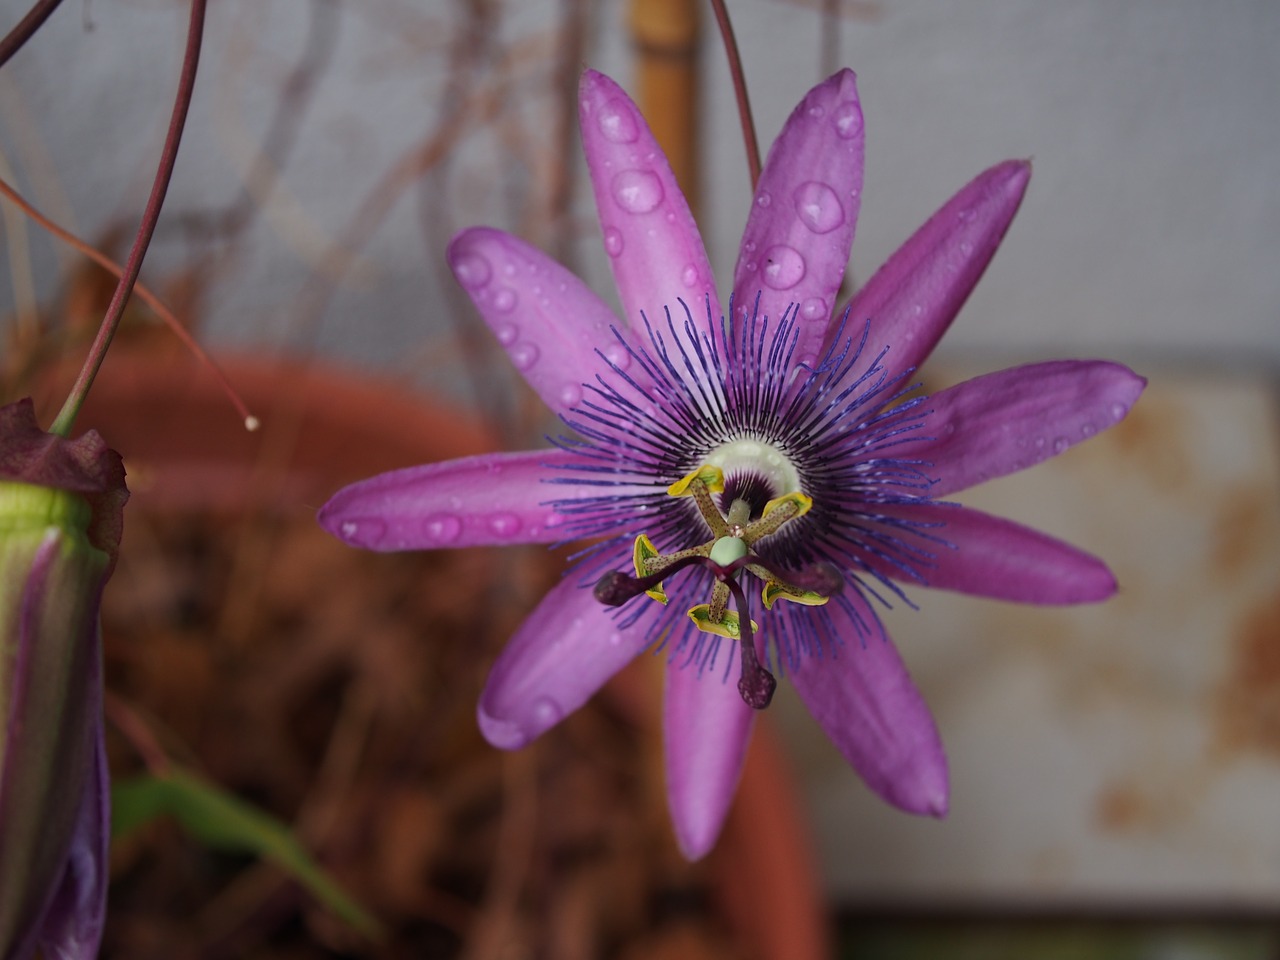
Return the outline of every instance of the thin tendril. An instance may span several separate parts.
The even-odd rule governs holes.
[[[35,34],[62,0],[38,0],[23,18],[0,42],[0,68]]]
[[[724,0],[710,0],[726,51],[742,128],[752,190],[757,188],[761,172],[760,153],[739,52]]]
[[[207,0],[192,0],[186,49],[170,124],[150,196],[123,272],[77,380],[49,432],[65,437],[69,436],[75,418],[86,397],[123,315],[125,307],[141,269],[142,262],[155,230],[170,180],[192,96],[201,45]]]
[[[192,336],[167,306],[145,285],[140,281],[135,284],[135,293],[170,329],[197,359],[208,367],[249,430],[257,429],[259,419],[251,414],[223,371]],[[118,278],[123,276],[123,268],[104,254],[52,221],[35,208],[6,182],[0,178],[0,192],[35,223]]]

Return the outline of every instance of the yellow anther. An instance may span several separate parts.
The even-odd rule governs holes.
[[[767,517],[775,510],[791,506],[795,511],[788,514],[784,519],[789,520],[802,516],[811,510],[813,502],[809,496],[797,491],[770,500],[765,506],[762,512],[762,518]]]
[[[644,578],[655,572],[647,566],[646,561],[662,556],[645,534],[640,534],[635,541],[633,549],[633,563],[637,578]],[[645,592],[651,598],[663,604],[668,603],[668,598],[660,583]]]
[[[818,606],[826,604],[830,598],[819,594],[813,591],[805,591],[797,590],[777,581],[767,581],[762,592],[762,600],[766,609],[771,609],[773,603],[780,599],[809,606]]]
[[[681,497],[691,495],[690,486],[695,480],[700,480],[709,493],[722,493],[724,489],[724,475],[720,468],[704,464],[669,487],[666,493],[673,497]]]
[[[698,629],[705,632],[736,640],[740,638],[740,621],[737,612],[725,610],[718,621],[711,619],[711,613],[709,604],[700,604],[691,608],[688,612],[689,617]],[[753,619],[751,626],[753,631],[758,631],[759,627]]]

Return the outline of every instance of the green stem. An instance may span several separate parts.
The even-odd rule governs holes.
[[[739,52],[727,9],[723,0],[710,0],[726,51],[739,112],[752,190],[756,190],[761,172],[760,153]]]
[[[117,329],[139,274],[144,257],[155,230],[171,177],[193,92],[201,45],[207,0],[192,0],[186,48],[171,120],[149,199],[122,274],[81,371],[49,432],[65,437],[69,436],[74,420],[85,400]]]

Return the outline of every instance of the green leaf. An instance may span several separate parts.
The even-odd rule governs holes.
[[[157,817],[171,815],[194,837],[213,849],[253,854],[277,865],[351,926],[370,938],[379,938],[383,932],[380,923],[346,895],[314,861],[293,834],[288,825],[222,789],[190,773],[176,769],[163,776],[143,776],[112,785],[112,837],[117,840]]]

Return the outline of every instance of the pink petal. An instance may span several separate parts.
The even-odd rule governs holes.
[[[542,482],[554,477],[573,478],[579,474],[564,465],[582,462],[582,458],[558,449],[537,451],[489,454],[406,468],[359,481],[336,492],[318,513],[318,521],[328,532],[350,545],[380,551],[389,551],[552,542],[573,537],[563,526],[569,519],[549,505],[550,500],[598,496],[602,488],[586,484]]]
[[[499,230],[481,227],[464,230],[454,238],[446,255],[451,269],[517,368],[550,409],[562,417],[583,400],[583,383],[593,383],[596,373],[609,370],[597,351],[648,386],[648,380],[613,331],[628,339],[627,328],[601,300],[571,272],[529,244]]]
[[[688,860],[698,860],[711,850],[718,838],[740,777],[755,711],[746,705],[737,689],[735,669],[727,681],[718,668],[699,672],[696,666],[682,666],[679,657],[667,666],[663,722],[668,801],[679,847]]]
[[[769,152],[747,222],[734,275],[734,311],[739,315],[752,309],[759,293],[759,312],[776,322],[791,303],[798,306],[799,336],[795,360],[813,365],[823,344],[852,246],[862,190],[864,134],[863,119],[853,72],[846,68],[811,90],[791,114]]]
[[[888,347],[884,363],[891,377],[922,364],[956,316],[989,263],[1020,204],[1031,174],[1030,164],[1024,161],[1007,161],[980,174],[933,215],[870,279],[851,301],[850,325],[843,332],[857,343],[865,322],[872,322],[864,357],[871,360]]]
[[[920,432],[929,438],[920,446],[904,447],[905,455],[931,463],[924,470],[934,482],[928,493],[934,499],[1033,465],[1058,454],[1122,420],[1146,385],[1146,381],[1121,364],[1104,361],[1053,361],[1012,368],[973,379],[930,396],[926,404],[930,410]]]
[[[645,645],[642,631],[621,632],[612,616],[618,612],[597,602],[590,587],[580,587],[572,573],[548,593],[521,626],[493,666],[476,709],[479,726],[486,740],[499,749],[519,749],[584,704],[606,681],[628,663]]]
[[[855,589],[848,589],[821,610],[830,615],[833,632],[843,643],[829,642],[823,654],[802,656],[790,677],[807,709],[870,788],[888,802],[908,812],[944,817],[948,808],[949,788],[946,758],[934,720],[898,654],[869,605]]]
[[[685,320],[677,299],[683,299],[690,309],[697,330],[711,332],[707,316],[708,298],[716,329],[721,315],[714,277],[696,224],[666,159],[638,108],[615,82],[594,70],[585,70],[580,81],[580,123],[584,152],[593,187],[604,241],[627,322],[639,330],[643,312],[654,325],[665,323],[664,308],[670,308],[678,326]]]
[[[913,564],[924,586],[1021,603],[1047,604],[1075,604],[1101,601],[1113,595],[1118,587],[1112,573],[1100,559],[1057,539],[1008,520],[956,505],[924,502],[880,507],[883,513],[931,526],[926,532],[944,542],[926,545],[933,556],[929,561]],[[880,573],[911,583],[901,570],[880,562],[873,564]]]

